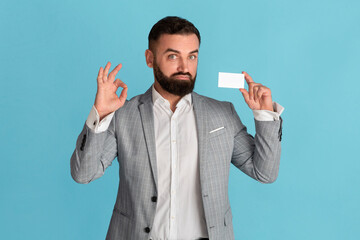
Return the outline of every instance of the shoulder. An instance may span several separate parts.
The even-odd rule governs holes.
[[[201,95],[194,92],[192,94],[194,105],[198,105],[196,104],[202,105],[205,107],[208,112],[213,112],[217,114],[233,114],[234,110],[233,104],[231,102],[225,101],[221,101],[202,95]]]

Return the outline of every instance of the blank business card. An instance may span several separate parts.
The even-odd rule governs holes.
[[[219,72],[218,79],[218,87],[227,88],[235,88],[239,89],[240,88],[244,88],[244,74],[235,73],[231,73]]]

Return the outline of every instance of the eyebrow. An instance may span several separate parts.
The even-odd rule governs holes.
[[[170,48],[169,48],[163,53],[171,52],[180,53],[180,51]],[[197,48],[196,50],[191,51],[190,54],[197,53],[199,52]]]

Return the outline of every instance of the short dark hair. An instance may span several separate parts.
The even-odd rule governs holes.
[[[149,33],[148,38],[149,49],[152,50],[152,46],[154,42],[155,42],[159,39],[162,34],[194,34],[198,37],[199,43],[200,44],[201,39],[200,34],[198,30],[192,23],[185,19],[179,17],[173,16],[168,16],[158,21],[152,28]]]

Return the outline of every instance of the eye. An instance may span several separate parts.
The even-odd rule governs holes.
[[[189,57],[190,60],[195,60],[196,59],[196,55],[192,55],[190,56]]]
[[[174,54],[170,54],[168,57],[168,59],[173,60],[174,60],[178,57]]]

